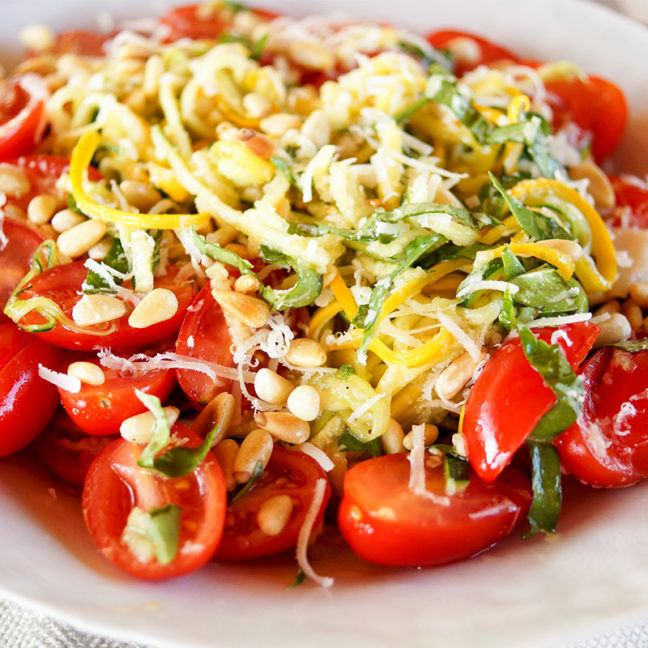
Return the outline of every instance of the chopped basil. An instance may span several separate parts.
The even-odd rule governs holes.
[[[286,177],[291,185],[295,187],[299,187],[297,181],[293,173],[289,162],[278,156],[271,157],[272,164]]]
[[[230,500],[230,505],[240,499],[249,492],[256,483],[261,477],[263,475],[264,469],[263,463],[259,460],[255,465],[254,470],[249,480],[235,493],[233,495]]]
[[[538,532],[555,533],[557,523],[561,509],[562,501],[561,469],[558,452],[553,445],[546,443],[539,443],[532,441],[528,441],[532,465],[532,477],[533,499],[528,515],[530,530],[524,537],[530,537]]]
[[[449,71],[452,69],[452,62],[448,54],[430,46],[427,52],[418,45],[405,41],[400,41],[398,46],[402,51],[416,58],[420,59],[423,64],[428,68],[436,64]]]
[[[510,331],[516,327],[516,320],[515,309],[512,297],[508,287],[507,287],[503,295],[501,308],[499,316],[499,321],[501,325],[505,330]]]
[[[568,281],[564,280],[553,267],[542,266],[513,278],[509,280],[520,289],[514,294],[514,301],[518,304],[535,308],[539,314],[546,316],[569,313],[586,312],[588,308],[588,303],[586,295],[582,287],[578,281],[572,278]]]
[[[648,350],[648,337],[643,339],[629,340],[615,343],[607,346],[618,348],[631,353]]]
[[[509,281],[525,273],[526,269],[522,263],[511,250],[510,247],[506,246],[501,255],[505,280]]]
[[[171,563],[178,554],[179,546],[180,526],[182,510],[178,505],[170,504],[160,508],[154,508],[149,510],[150,522],[146,530],[146,536],[152,542],[157,560],[161,564],[165,565]]]
[[[380,438],[375,438],[368,442],[363,442],[356,437],[347,429],[345,429],[338,439],[337,443],[339,451],[348,451],[361,452],[374,458],[380,455]]]
[[[306,581],[306,575],[303,569],[299,568],[296,575],[294,582],[292,583],[290,587],[296,587],[302,584]]]
[[[351,375],[355,375],[355,370],[353,366],[349,364],[343,364],[338,368],[338,372],[340,376],[343,380],[347,380]]]
[[[442,213],[450,216],[462,224],[467,226],[474,230],[480,230],[487,227],[499,224],[499,221],[487,214],[482,212],[474,212],[464,208],[446,204],[427,202],[420,203],[407,203],[388,212],[382,208],[377,209],[374,213],[375,218],[381,222],[395,223],[405,219],[412,219],[429,214]]]
[[[67,208],[77,213],[82,214],[84,213],[79,209],[76,201],[72,193],[68,194],[68,195],[66,203],[67,203]]]
[[[250,274],[255,275],[252,271],[252,265],[248,260],[244,259],[235,253],[225,249],[216,243],[210,242],[203,236],[198,234],[194,225],[191,229],[193,242],[200,252],[211,258],[224,264],[236,268],[242,274]]]
[[[413,115],[426,105],[430,103],[431,99],[427,97],[421,97],[416,101],[409,106],[398,113],[394,116],[394,120],[398,123],[406,121]]]
[[[123,275],[129,272],[129,262],[119,238],[114,238],[110,248],[109,249],[101,264]],[[103,277],[98,273],[90,270],[83,285],[83,294],[108,293],[115,292]],[[124,282],[118,275],[111,275],[115,284],[120,285]],[[158,248],[158,262],[159,260],[159,246]]]

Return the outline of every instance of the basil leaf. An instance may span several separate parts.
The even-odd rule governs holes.
[[[278,156],[273,156],[271,159],[272,164],[286,177],[291,185],[298,188],[299,186],[290,166],[289,162]]]
[[[224,0],[223,3],[224,7],[228,9],[234,13],[238,13],[244,11],[248,11],[250,10],[248,6],[239,2],[231,0]]]
[[[446,494],[452,494],[459,493],[465,490],[470,482],[470,469],[468,461],[464,458],[452,453],[445,453],[444,458],[444,466],[445,490]]]
[[[264,469],[263,463],[259,460],[255,465],[252,475],[248,481],[232,496],[230,500],[230,504],[232,504],[240,499],[247,494],[261,477],[263,475]]]
[[[112,244],[101,264],[115,270],[121,274],[126,274],[129,270],[129,263],[119,238],[114,238]],[[115,292],[101,275],[91,270],[90,269],[83,285],[83,294],[110,293]],[[113,275],[114,284],[120,285],[124,282],[119,277]]]
[[[583,312],[587,311],[588,305],[587,299],[581,285],[575,280],[564,281],[555,269],[544,266],[510,279],[512,283],[518,286],[520,290],[514,295],[514,301],[519,304],[536,308],[538,312],[544,315],[553,314]]]
[[[643,338],[645,339],[628,340],[608,345],[605,345],[621,349],[628,352],[633,353],[641,351],[648,350],[648,338]]]
[[[392,241],[398,236],[396,234],[390,235],[379,234],[369,231],[369,227],[365,226],[358,230],[345,229],[324,223],[289,222],[288,227],[288,233],[308,237],[317,237],[327,235],[335,235],[349,241],[365,243],[379,241],[385,243]]]
[[[525,535],[526,539],[538,532],[555,533],[557,523],[561,509],[562,499],[561,470],[559,456],[557,451],[551,444],[528,442],[532,465],[532,477],[533,499],[528,515],[531,530]]]
[[[463,224],[475,230],[480,230],[487,227],[499,224],[499,221],[487,214],[482,212],[472,212],[467,209],[446,204],[427,202],[421,203],[407,203],[391,211],[387,211],[381,208],[377,209],[374,215],[378,221],[393,223],[406,219],[415,218],[429,214],[441,213],[446,214]]]
[[[572,240],[572,236],[554,220],[540,213],[531,210],[524,206],[520,200],[508,194],[493,174],[489,170],[489,176],[491,181],[503,198],[517,221],[524,231],[535,241],[557,238]]]
[[[516,277],[525,273],[526,270],[523,264],[511,250],[507,245],[502,252],[501,257],[503,265],[504,277],[505,281],[510,281]]]
[[[323,276],[310,267],[298,264],[294,259],[277,251],[262,245],[260,249],[262,259],[270,263],[290,266],[297,274],[297,281],[292,288],[284,290],[273,289],[268,287],[263,287],[261,291],[262,296],[274,311],[284,310],[306,306],[312,304],[321,293],[323,286]]]
[[[235,253],[225,249],[216,243],[210,242],[203,236],[197,233],[195,226],[191,226],[192,240],[199,251],[209,257],[224,264],[238,269],[241,274],[249,274],[257,276],[252,270],[253,266],[248,260],[244,259]]]
[[[452,62],[449,56],[444,52],[430,46],[428,52],[418,45],[405,41],[400,41],[398,46],[402,51],[416,58],[420,59],[427,69],[433,65],[437,64],[449,72],[452,68]]]
[[[411,116],[417,112],[426,105],[430,103],[431,99],[427,97],[421,97],[416,101],[408,107],[404,109],[395,115],[394,119],[397,123],[401,123],[408,120]]]
[[[366,443],[360,440],[356,437],[347,429],[345,429],[338,439],[337,444],[339,450],[344,451],[362,452],[374,458],[380,455],[380,439],[376,438]]]
[[[338,373],[343,380],[347,380],[351,375],[355,375],[355,371],[354,367],[350,364],[342,364],[338,369]]]
[[[166,415],[163,409],[159,398],[155,396],[148,394],[136,388],[135,393],[137,397],[154,416],[154,431],[151,439],[141,454],[137,464],[141,467],[155,470],[155,456],[168,445],[170,438],[170,426]]]
[[[499,316],[499,320],[500,324],[505,330],[510,331],[516,327],[516,317],[514,304],[508,286],[503,294],[502,305]]]
[[[146,535],[151,541],[155,550],[155,555],[159,563],[165,565],[170,563],[174,560],[178,553],[179,548],[180,526],[182,512],[181,508],[174,504],[170,504],[164,507],[150,509],[148,513],[150,517],[150,522],[146,531]]]
[[[306,581],[306,575],[304,571],[300,568],[299,568],[297,572],[297,574],[294,581],[291,585],[290,587],[296,587],[302,584]]]
[[[488,134],[485,139],[485,144],[502,144],[508,142],[517,142],[526,144],[530,144],[534,142],[540,130],[541,122],[538,117],[532,117],[526,120],[500,127],[493,128]]]

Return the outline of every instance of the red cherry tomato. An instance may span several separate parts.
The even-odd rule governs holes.
[[[85,477],[92,462],[104,448],[115,440],[116,436],[90,436],[86,434],[67,417],[63,412],[59,412],[47,427],[43,433],[38,436],[34,443],[34,449],[52,472],[70,485],[79,487],[83,486]]]
[[[104,449],[91,466],[85,481],[82,502],[86,524],[95,543],[105,556],[120,568],[137,577],[153,580],[175,577],[194,571],[207,563],[212,556],[221,538],[226,510],[226,489],[220,465],[210,452],[204,460],[192,473],[179,478],[167,478],[137,466],[142,447],[120,438]],[[169,564],[163,564],[156,559],[140,560],[121,538],[129,515],[135,506],[145,511],[173,504],[182,509],[178,554]],[[202,441],[187,428],[181,425],[174,425],[172,439],[177,445],[188,439],[187,447],[197,447]]]
[[[103,34],[88,30],[68,30],[57,35],[52,51],[55,55],[72,54],[82,56],[105,56],[104,46],[107,40],[111,39],[114,34]]]
[[[380,564],[398,566],[433,566],[465,558],[486,549],[510,533],[528,511],[532,498],[530,483],[522,473],[509,466],[494,483],[486,483],[473,474],[465,490],[446,494],[444,468],[437,457],[428,456],[425,461],[426,485],[429,497],[413,493],[409,488],[410,464],[406,453],[383,456],[358,463],[345,474],[344,493],[338,516],[339,529],[355,553],[366,560]]]
[[[586,484],[602,487],[614,487],[630,485],[648,476],[648,350],[631,353],[617,348],[605,348],[598,351],[586,362],[581,371],[585,382],[586,395],[581,416],[575,424],[556,439],[556,443],[564,469]]]
[[[31,152],[36,146],[44,130],[43,115],[43,101],[31,95],[29,91],[23,84],[23,80],[19,77],[10,81],[3,97],[0,101],[0,161],[6,161],[19,155]]]
[[[132,328],[128,323],[128,312],[113,324],[98,325],[87,328],[89,332],[77,332],[57,323],[53,329],[37,334],[43,339],[55,345],[70,349],[89,350],[104,347],[123,349],[146,346],[168,338],[178,330],[193,296],[193,288],[188,284],[174,284],[172,270],[166,276],[161,278],[155,286],[168,288],[174,292],[178,300],[178,309],[175,315],[167,320],[142,329]],[[71,318],[73,307],[81,298],[81,287],[88,273],[82,261],[54,267],[34,277],[20,297],[25,300],[35,297],[47,297],[56,303],[67,316]],[[36,312],[28,313],[21,321],[22,324],[38,325],[44,323],[44,318]],[[110,330],[111,326],[117,327],[113,332],[106,334],[101,332]]]
[[[36,249],[44,240],[43,234],[36,229],[26,224],[9,218],[2,219],[1,230],[6,238],[6,243],[0,247],[0,266],[2,270],[0,274],[0,308],[4,309],[8,298],[18,284],[29,270],[31,259]]]
[[[0,324],[0,457],[12,454],[32,441],[44,428],[55,412],[58,405],[58,393],[55,386],[38,376],[39,363],[50,369],[57,368],[62,354],[60,350],[38,339],[19,330],[11,323]]]
[[[215,560],[247,560],[275,554],[295,546],[299,532],[312,500],[317,479],[326,479],[326,474],[316,461],[302,452],[286,449],[275,445],[270,459],[262,476],[246,494],[229,506],[222,540],[215,555]],[[293,503],[293,509],[289,520],[281,532],[275,536],[266,535],[259,527],[257,521],[257,514],[262,504],[267,500],[278,495],[289,495]],[[326,493],[316,521],[316,525],[321,522],[330,494],[330,489],[327,482]]]
[[[201,289],[187,313],[177,338],[176,347],[177,353],[227,367],[234,367],[232,355],[230,349],[232,342],[222,309],[212,296],[210,283]],[[230,389],[232,382],[221,378],[214,380],[204,373],[192,370],[177,369],[178,383],[183,390],[194,402],[205,405],[219,393]]]
[[[616,205],[611,223],[615,227],[627,227],[644,229],[648,228],[648,184],[643,180],[634,176],[624,175],[620,177],[610,177],[616,195]]]
[[[453,58],[454,71],[457,76],[461,76],[465,73],[481,65],[490,65],[502,61],[518,62],[519,58],[506,49],[484,38],[468,32],[453,30],[441,30],[429,34],[425,37],[433,47],[440,50],[449,49]],[[458,47],[462,41],[468,41],[474,51],[475,56],[460,56]],[[453,44],[456,49],[453,52]]]
[[[231,11],[213,11],[207,12],[199,5],[189,5],[176,8],[163,15],[159,22],[169,30],[164,42],[172,42],[184,38],[215,40],[225,32],[232,28]],[[249,10],[259,19],[269,21],[277,17],[276,13],[260,9]]]
[[[547,100],[554,112],[553,126],[558,130],[569,122],[573,122],[592,139],[592,152],[595,160],[600,163],[606,159],[618,145],[625,131],[628,113],[627,104],[624,94],[615,84],[599,77],[589,76],[585,80],[579,79],[550,80],[545,83],[548,94]]]
[[[105,382],[96,386],[83,383],[80,391],[75,393],[59,388],[61,403],[72,420],[86,433],[92,435],[105,435],[118,434],[121,422],[131,416],[144,412],[146,408],[135,394],[135,389],[154,395],[164,402],[175,385],[175,374],[172,369],[151,371],[133,375],[128,375],[117,370],[104,368]]]
[[[544,414],[550,410],[556,400],[553,392],[527,360],[519,338],[513,338],[503,344],[490,359],[477,379],[466,402],[462,427],[467,449],[467,454],[472,467],[481,478],[488,482],[494,481],[529,435]],[[581,322],[557,328],[535,329],[534,334],[544,342],[558,344],[574,369],[582,363],[598,335],[598,327],[588,322]]]

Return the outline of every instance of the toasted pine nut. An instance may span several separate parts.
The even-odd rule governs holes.
[[[280,412],[259,412],[255,417],[255,421],[259,427],[269,432],[274,437],[282,441],[294,444],[299,444],[307,441],[310,435],[310,427],[308,423],[288,412],[282,411]]]
[[[86,217],[79,213],[69,209],[63,209],[55,214],[51,219],[51,224],[55,231],[59,233],[62,233],[86,221]]]
[[[424,432],[424,445],[430,445],[435,442],[438,437],[438,429],[436,425],[428,424],[426,422]],[[413,447],[413,438],[411,430],[404,438],[403,444],[406,449],[411,451]]]
[[[634,283],[630,285],[629,292],[630,296],[636,304],[640,306],[641,308],[648,309],[648,281],[640,281]]]
[[[72,315],[74,321],[81,326],[88,326],[112,321],[121,317],[126,313],[126,308],[125,303],[110,295],[96,294],[90,295],[83,295],[73,308]]]
[[[255,429],[245,437],[239,448],[235,459],[233,475],[236,483],[244,483],[248,481],[253,474],[257,463],[260,461],[264,469],[268,462],[272,453],[273,447],[273,441],[272,437],[268,431],[261,429]]]
[[[263,118],[270,114],[272,110],[272,103],[264,96],[254,92],[245,95],[242,100],[243,106],[248,115],[254,118]]]
[[[27,49],[39,52],[50,49],[54,44],[55,40],[55,36],[52,30],[48,26],[37,24],[32,24],[25,27],[19,32],[19,38],[21,45]]]
[[[194,421],[191,427],[194,432],[203,438],[218,424],[221,428],[220,433],[215,436],[212,442],[212,447],[216,445],[226,436],[233,418],[235,404],[235,400],[233,396],[226,392],[222,392],[213,398],[205,407]]]
[[[142,212],[148,212],[155,204],[161,200],[161,194],[153,187],[149,184],[143,182],[139,182],[131,180],[126,180],[120,183],[119,187],[122,193],[128,202]]]
[[[563,239],[547,239],[545,240],[539,241],[539,244],[556,250],[559,252],[569,255],[574,261],[578,261],[582,257],[583,253],[582,247],[577,242]]]
[[[237,278],[234,284],[234,290],[241,293],[248,294],[255,293],[259,288],[259,282],[257,278],[252,275],[242,275]]]
[[[623,303],[621,311],[623,315],[627,318],[633,331],[637,331],[641,328],[643,321],[643,316],[641,308],[630,298]]]
[[[327,358],[326,352],[320,343],[310,338],[298,338],[291,341],[289,348],[284,357],[288,363],[298,367],[307,368],[323,366],[326,362]]]
[[[597,322],[600,328],[600,333],[593,347],[597,348],[625,340],[631,335],[632,331],[631,325],[626,317],[619,313],[612,313],[607,319]]]
[[[91,219],[77,225],[67,230],[60,235],[57,240],[57,246],[62,253],[73,258],[77,258],[83,255],[103,238],[106,232],[106,225],[103,220],[95,219]]]
[[[607,313],[612,314],[621,312],[621,306],[618,300],[614,299],[607,302],[601,306],[594,312],[594,316],[603,315],[601,314]]]
[[[112,246],[113,240],[112,238],[107,236],[93,246],[88,250],[88,255],[91,259],[99,261],[103,260]]]
[[[244,324],[253,328],[259,328],[265,325],[269,318],[270,314],[270,310],[267,304],[261,299],[233,291],[219,290],[212,290],[212,295],[225,312],[234,317]]]
[[[404,437],[405,436],[401,425],[393,417],[390,421],[388,426],[381,438],[383,448],[387,454],[392,454],[402,452],[405,450],[403,443]]]
[[[288,52],[291,59],[305,68],[324,71],[332,69],[335,64],[335,59],[334,55],[330,50],[315,42],[309,41],[292,41],[288,48]]]
[[[288,397],[295,387],[293,383],[267,368],[261,368],[256,373],[254,382],[254,386],[257,396],[261,399],[273,405],[281,405],[285,404]]]
[[[588,189],[596,204],[603,208],[611,208],[615,206],[616,200],[614,190],[608,177],[593,161],[586,161],[569,168],[569,173],[570,177],[576,180],[586,178],[589,180]]]
[[[301,121],[297,115],[293,115],[286,113],[277,113],[264,118],[260,123],[261,130],[265,133],[271,136],[280,137],[290,130],[293,129],[300,129]]]
[[[155,418],[152,412],[148,411],[127,418],[120,424],[120,433],[123,438],[133,443],[142,444],[147,444],[152,438],[155,427]],[[170,426],[173,426],[179,417],[179,408],[168,406],[163,408]]]
[[[36,224],[44,224],[50,221],[57,209],[59,204],[59,201],[54,195],[42,194],[34,197],[29,203],[27,209],[27,215],[29,220]]]
[[[438,395],[443,399],[449,400],[455,396],[463,388],[473,375],[483,356],[478,360],[474,360],[469,353],[465,352],[443,370],[436,380],[434,388]]]
[[[156,288],[146,295],[129,316],[128,322],[131,327],[140,329],[145,328],[170,319],[177,313],[178,307],[178,301],[175,293],[167,289],[161,288]]]
[[[238,243],[230,243],[225,245],[225,249],[232,252],[245,259],[249,259],[249,255],[247,247]]]
[[[320,395],[316,388],[309,385],[300,385],[293,390],[288,397],[287,406],[290,412],[303,421],[312,421],[316,419],[320,412]]]
[[[235,459],[239,449],[238,443],[232,439],[226,438],[216,445],[212,450],[222,470],[225,481],[226,488],[229,492],[237,486],[233,476]]]
[[[105,381],[105,375],[100,366],[90,362],[78,361],[70,364],[67,369],[67,375],[77,378],[83,383],[91,385],[102,385]]]
[[[11,165],[2,163],[0,166],[0,192],[4,193],[7,197],[16,198],[21,198],[27,195],[31,189],[31,184],[26,174],[20,169]]]
[[[260,507],[257,516],[257,522],[260,530],[265,534],[271,536],[276,536],[284,529],[289,520],[293,510],[293,503],[291,497],[285,494],[272,497],[264,501]]]

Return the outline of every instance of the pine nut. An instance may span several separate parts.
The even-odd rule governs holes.
[[[245,259],[249,259],[249,255],[247,247],[238,243],[230,243],[224,246],[226,250],[230,251]]]
[[[57,240],[57,246],[62,253],[72,258],[78,258],[84,254],[102,239],[106,232],[106,225],[102,220],[96,219],[91,219],[77,225],[67,230],[60,235]]]
[[[326,363],[327,357],[326,352],[320,343],[310,338],[298,338],[291,341],[289,348],[285,355],[286,362],[296,367],[309,368],[322,366]]]
[[[648,281],[639,281],[641,282],[636,282],[630,285],[629,292],[630,296],[636,304],[640,306],[641,308],[648,309]]]
[[[596,204],[603,208],[614,208],[616,201],[614,190],[608,177],[593,161],[586,161],[569,168],[569,173],[570,177],[577,180],[585,178],[589,180],[588,189]]]
[[[161,288],[156,288],[146,295],[129,316],[128,322],[131,327],[139,329],[146,328],[153,325],[170,319],[177,313],[178,307],[178,301],[175,293],[167,289]]]
[[[122,193],[128,202],[142,212],[148,212],[155,204],[161,200],[162,196],[156,189],[149,184],[132,180],[126,180],[120,183],[119,187]]]
[[[271,536],[279,535],[285,527],[289,520],[293,510],[293,503],[291,497],[285,494],[275,496],[268,499],[262,503],[257,514],[257,523],[261,531],[265,534]]]
[[[26,214],[22,208],[17,205],[11,203],[4,206],[2,209],[4,216],[18,220],[26,220]]]
[[[103,260],[107,254],[111,247],[113,243],[112,237],[104,237],[101,241],[93,246],[88,250],[88,255],[91,259],[99,261]]]
[[[598,316],[607,313],[612,314],[621,312],[621,306],[618,300],[614,299],[607,302],[601,306],[594,312],[594,316]]]
[[[641,328],[643,321],[643,316],[641,308],[630,298],[623,303],[621,311],[623,315],[627,318],[633,331],[637,331]]]
[[[27,216],[30,221],[36,224],[44,224],[49,222],[58,208],[59,202],[55,196],[46,194],[42,194],[34,197],[29,203],[27,209]]]
[[[548,239],[539,241],[539,244],[557,250],[557,251],[568,255],[576,262],[582,257],[583,253],[582,247],[577,242],[563,239]]]
[[[603,321],[598,322],[600,329],[599,335],[594,345],[597,348],[622,341],[630,337],[632,330],[631,326],[627,318],[623,315],[619,313],[612,313],[608,318]]]
[[[318,390],[309,385],[300,385],[293,390],[289,396],[287,402],[287,406],[290,412],[303,421],[312,421],[316,419],[320,412],[320,396]]]
[[[218,444],[227,435],[234,415],[235,400],[233,396],[226,392],[222,392],[213,398],[205,407],[194,421],[191,427],[194,432],[203,438],[217,425],[221,427],[220,433],[213,438],[212,443],[212,447]]]
[[[101,385],[105,382],[105,375],[101,367],[91,362],[79,361],[69,364],[67,371],[67,375],[77,378],[83,383],[96,386]]]
[[[21,198],[27,195],[31,189],[31,184],[26,174],[18,168],[4,163],[0,165],[0,192],[4,193],[7,197],[16,198]]]
[[[63,209],[55,214],[51,219],[51,224],[55,231],[59,233],[62,233],[86,221],[85,216],[69,209]]]
[[[212,290],[212,294],[214,298],[224,311],[244,324],[253,328],[259,328],[265,325],[269,318],[270,314],[270,310],[267,304],[259,298],[233,291],[216,290]]]
[[[55,41],[55,36],[52,30],[48,26],[37,24],[32,24],[25,27],[19,32],[19,38],[21,45],[27,49],[40,52],[51,49]]]
[[[264,469],[268,462],[272,453],[273,445],[273,441],[272,437],[268,431],[261,429],[255,429],[247,435],[241,444],[235,457],[233,475],[236,482],[240,484],[248,481],[253,474],[257,463],[260,461]]]
[[[449,400],[456,396],[473,375],[483,356],[478,360],[474,360],[469,353],[465,352],[443,370],[437,379],[434,386],[436,392],[442,399]]]
[[[225,481],[227,491],[232,491],[237,486],[233,476],[235,460],[239,449],[237,442],[232,439],[228,438],[218,443],[212,450],[216,458],[220,465]]]
[[[248,115],[254,118],[262,118],[268,116],[272,110],[272,103],[264,96],[254,92],[245,95],[242,100],[243,106]]]
[[[289,412],[282,411],[280,412],[260,412],[255,417],[256,424],[261,428],[269,432],[274,437],[282,441],[294,444],[299,444],[308,440],[310,435],[310,427],[308,423]]]
[[[155,418],[152,412],[148,411],[127,418],[120,424],[120,433],[123,438],[133,443],[142,444],[146,444],[150,442],[155,428]],[[179,416],[179,409],[171,406],[166,406],[163,410],[171,427],[175,424]]]
[[[260,125],[262,131],[271,136],[280,137],[290,130],[293,129],[299,129],[301,125],[301,121],[298,116],[285,113],[278,113],[269,116],[261,120]]]
[[[309,41],[294,41],[289,44],[288,51],[289,55],[292,60],[302,66],[309,69],[324,71],[332,69],[335,65],[335,58],[332,52],[317,43]]]
[[[405,436],[401,425],[396,420],[391,418],[387,428],[381,438],[382,446],[386,453],[391,454],[402,452],[406,449],[403,444],[404,436]]]
[[[261,368],[256,372],[254,383],[254,387],[258,398],[274,405],[284,405],[288,397],[295,387],[293,383],[267,368]]]
[[[438,437],[438,429],[436,425],[428,424],[426,422],[424,432],[424,445],[428,446],[435,442]],[[413,443],[414,439],[411,431],[404,437],[403,444],[406,449],[411,451],[413,447]]]
[[[239,293],[248,294],[255,293],[259,288],[259,282],[257,278],[252,275],[242,275],[237,278],[234,284],[234,290]]]
[[[126,313],[126,307],[124,303],[111,295],[95,294],[90,295],[83,295],[73,308],[72,315],[74,322],[82,326],[87,326],[104,323],[118,319]]]

